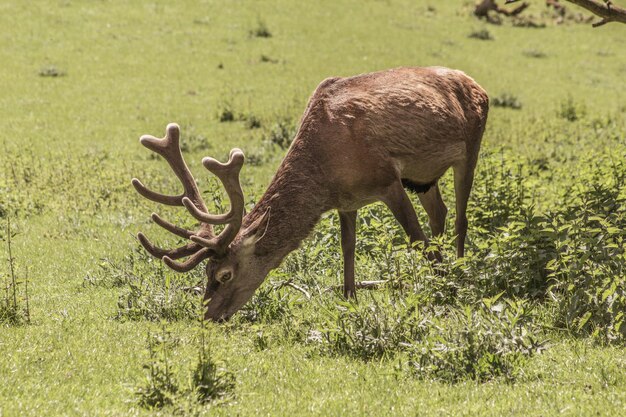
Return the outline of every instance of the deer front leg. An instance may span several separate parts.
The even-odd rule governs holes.
[[[401,225],[409,237],[411,243],[420,240],[427,246],[428,240],[420,225],[415,211],[411,202],[402,185],[401,181],[398,181],[388,188],[387,194],[382,200],[390,209],[396,219]],[[428,252],[427,257],[431,260],[441,261],[441,255],[437,253]]]
[[[355,277],[355,272],[354,268],[355,256],[356,230],[356,225],[357,211],[350,211],[346,212],[338,211],[339,215],[341,230],[341,244],[344,261],[344,296],[347,298],[356,298]]]

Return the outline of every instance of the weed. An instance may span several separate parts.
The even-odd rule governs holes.
[[[212,145],[209,139],[204,135],[197,133],[196,132],[194,127],[190,125],[185,125],[182,129],[185,133],[185,137],[180,143],[180,148],[182,152],[194,152],[212,150]]]
[[[547,228],[555,235],[557,254],[547,267],[551,281],[550,294],[559,307],[555,324],[567,327],[573,334],[590,334],[606,342],[621,342],[626,340],[626,320],[624,316],[626,309],[626,247],[624,243],[626,235],[626,199],[618,190],[625,185],[626,164],[620,163],[608,168],[597,165],[589,188],[573,187],[569,189],[567,195],[571,203],[558,212],[550,213]],[[605,182],[607,177],[613,177],[610,183]]]
[[[261,120],[254,115],[253,114],[249,114],[249,115],[244,116],[245,124],[246,128],[251,130],[254,129],[260,128],[262,125]]]
[[[126,290],[118,297],[116,318],[120,320],[139,320],[143,319],[153,321],[165,320],[169,321],[195,318],[197,306],[200,301],[193,291],[188,291],[187,286],[180,282],[181,278],[175,275],[164,267],[160,260],[151,259],[141,248],[137,248],[120,262],[115,263],[108,261],[102,262],[100,272],[86,281],[92,284],[114,287],[121,287]],[[191,282],[201,282],[204,278],[200,270]]]
[[[327,310],[328,317],[326,325],[320,331],[321,348],[323,352],[334,354],[345,354],[366,360],[393,356],[398,352],[407,348],[427,334],[430,323],[419,307],[420,299],[416,296],[398,300],[388,298],[380,299],[373,295],[359,302],[339,302],[334,310]]]
[[[249,322],[254,322],[269,323],[277,321],[290,316],[294,301],[290,297],[289,293],[283,290],[270,285],[264,285],[256,292],[251,300],[245,304],[238,314],[241,320]]]
[[[528,327],[532,319],[531,310],[527,303],[521,301],[501,300],[502,293],[478,303],[477,308],[455,306],[442,309],[423,309],[424,299],[417,295],[409,296],[400,300],[389,298],[380,300],[373,296],[368,298],[365,304],[341,302],[337,305],[338,313],[328,312],[330,320],[322,331],[309,332],[307,341],[318,345],[324,354],[343,354],[366,360],[381,358],[391,358],[402,352],[408,355],[405,364],[408,373],[417,377],[452,382],[468,379],[483,381],[498,377],[504,377],[509,380],[516,379],[526,358],[545,349],[545,343],[532,336],[534,328]]]
[[[235,121],[235,114],[233,110],[231,102],[227,102],[223,104],[222,108],[219,113],[218,116],[220,122],[230,122]]]
[[[498,107],[507,108],[518,110],[522,108],[522,105],[518,98],[512,94],[508,93],[503,93],[498,96],[491,99],[491,103],[494,107]]]
[[[270,143],[277,146],[281,149],[287,149],[290,145],[294,138],[296,133],[296,127],[291,119],[281,118],[271,127],[269,133],[266,134],[265,140]]]
[[[257,25],[254,29],[250,30],[249,34],[253,37],[268,38],[272,37],[272,34],[263,20],[259,19],[257,23]]]
[[[210,348],[207,343],[206,324],[202,321],[200,335],[200,344],[198,352],[198,360],[192,376],[192,386],[199,402],[203,404],[218,400],[224,400],[232,395],[235,385],[235,378],[233,373],[218,365],[212,357]]]
[[[11,222],[9,217],[6,218],[6,232],[3,240],[6,240],[8,272],[6,281],[3,279],[4,289],[4,300],[0,300],[0,323],[2,323],[14,326],[26,324],[30,324],[31,317],[30,314],[30,308],[28,288],[28,276],[26,275],[22,281],[17,276],[16,260],[13,254],[12,247],[12,240],[16,235],[11,228]],[[23,292],[21,295],[18,287],[23,285]]]
[[[66,74],[65,72],[59,69],[55,66],[54,65],[50,65],[41,68],[38,73],[40,77],[49,77],[53,78],[65,76]]]
[[[171,359],[179,342],[172,334],[164,322],[161,323],[160,331],[155,334],[148,333],[148,345],[149,361],[143,366],[146,372],[144,381],[135,391],[139,403],[142,407],[150,409],[161,408],[168,406],[174,406],[176,410],[188,415],[183,408],[186,402],[192,409],[195,403],[203,405],[214,402],[224,402],[232,396],[235,385],[235,379],[234,374],[218,364],[213,357],[207,342],[208,334],[205,321],[200,320],[198,359],[189,379],[189,387],[184,387],[179,383],[179,374]]]
[[[470,201],[471,223],[474,231],[480,233],[496,230],[507,223],[513,217],[519,215],[528,209],[527,200],[530,196],[530,191],[525,183],[522,163],[505,157],[503,151],[481,154],[482,167],[477,171],[475,183],[472,192],[472,197]]]
[[[174,402],[175,398],[179,391],[179,387],[176,381],[176,376],[170,363],[171,351],[177,341],[172,336],[170,332],[163,323],[160,333],[154,334],[148,333],[148,348],[149,358],[148,363],[143,367],[146,371],[145,380],[142,386],[136,389],[135,393],[141,406],[147,408],[161,408]]]
[[[530,58],[537,58],[541,59],[542,58],[546,58],[548,55],[544,52],[540,50],[536,49],[529,49],[523,51],[523,55]]]
[[[468,36],[468,38],[471,38],[481,40],[494,40],[494,38],[491,34],[487,29],[480,29],[482,30],[478,30],[471,32]]]
[[[545,349],[545,343],[533,337],[527,323],[530,317],[528,308],[525,303],[509,301],[499,302],[499,296],[481,302],[478,309],[467,307],[450,310],[445,317],[440,317],[433,324],[431,333],[411,348],[407,364],[409,372],[419,378],[426,378],[453,383],[468,379],[482,382],[501,377],[511,381],[520,375],[526,358]]]
[[[272,63],[274,64],[279,62],[278,59],[275,59],[263,54],[262,54],[260,58],[260,62],[265,63]]]
[[[556,114],[560,117],[571,122],[576,121],[584,117],[586,113],[586,108],[583,104],[579,104],[575,103],[572,97],[568,97],[568,99],[561,102],[560,107]]]

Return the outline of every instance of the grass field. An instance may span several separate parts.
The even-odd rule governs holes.
[[[624,25],[554,24],[536,0],[527,12],[548,25],[541,29],[490,25],[473,18],[471,2],[402,0],[284,1],[58,1],[6,1],[0,4],[0,218],[2,225],[0,283],[0,416],[81,415],[573,415],[626,415],[626,254],[626,58]],[[454,199],[450,177],[441,181],[450,212],[443,246],[445,278],[417,253],[407,251],[405,237],[387,210],[378,204],[363,210],[357,238],[357,280],[388,280],[380,289],[359,292],[358,303],[346,303],[334,286],[342,282],[338,218],[329,212],[308,240],[272,273],[246,308],[225,325],[198,323],[200,300],[182,289],[202,279],[202,268],[192,274],[173,274],[143,253],[134,236],[141,229],[167,247],[176,242],[148,220],[152,210],[192,226],[183,210],[165,209],[140,198],[129,184],[133,176],[165,192],[179,187],[166,164],[151,157],[136,141],[141,134],[162,135],[167,122],[180,123],[186,158],[214,209],[220,208],[225,194],[199,163],[207,154],[223,161],[232,147],[241,147],[248,158],[240,177],[250,206],[261,196],[284,154],[311,92],[322,79],[402,66],[440,65],[464,70],[489,92],[492,104],[470,209],[467,259],[457,262],[451,249]],[[221,368],[207,380],[217,382],[216,395],[201,397],[194,370]],[[160,395],[170,404],[152,409],[141,400]],[[492,40],[469,37],[486,29]],[[424,225],[426,217],[415,197],[415,207]]]

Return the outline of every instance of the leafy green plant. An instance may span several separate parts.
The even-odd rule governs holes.
[[[395,356],[398,352],[410,347],[414,342],[427,334],[430,323],[419,307],[420,300],[418,296],[395,300],[390,298],[378,299],[375,295],[361,298],[360,302],[338,302],[335,310],[326,310],[328,316],[326,325],[319,331],[322,351],[331,354],[343,354],[366,360]]]
[[[401,353],[407,355],[406,360],[400,359],[409,374],[417,377],[452,382],[468,379],[480,381],[501,377],[511,380],[518,376],[526,358],[543,350],[546,342],[536,338],[536,327],[532,325],[532,309],[528,303],[522,300],[501,299],[503,292],[493,297],[484,299],[472,306],[453,306],[435,309],[426,309],[419,306],[425,304],[423,298],[413,295],[401,299],[368,297],[364,303],[338,303],[336,312],[328,312],[330,320],[324,328],[309,334],[308,342],[319,345],[322,353],[347,355],[365,360],[391,358]]]
[[[265,63],[272,63],[274,64],[279,62],[278,59],[272,58],[271,57],[264,54],[262,54],[260,58],[260,62]]]
[[[250,322],[270,323],[290,317],[294,303],[289,293],[272,285],[264,285],[257,290],[251,300],[245,304],[243,308],[238,313],[239,320]]]
[[[407,364],[409,372],[419,378],[427,378],[452,383],[469,379],[481,382],[500,377],[513,381],[522,371],[522,367],[527,357],[540,352],[545,348],[545,343],[532,335],[534,329],[527,327],[531,317],[528,305],[522,301],[500,300],[500,294],[490,299],[486,299],[475,308],[467,306],[449,311],[446,316],[433,323],[432,329],[437,329],[412,347]]]
[[[210,140],[204,135],[197,132],[196,128],[192,125],[186,125],[182,127],[182,131],[185,132],[185,137],[181,140],[180,145],[181,150],[183,153],[190,152],[207,151],[212,149],[212,145]]]
[[[556,300],[558,307],[557,325],[565,326],[575,334],[592,334],[602,340],[611,342],[626,340],[626,322],[624,316],[626,309],[626,252],[624,242],[626,238],[626,200],[619,190],[624,186],[626,170],[624,164],[620,162],[609,169],[597,167],[590,188],[573,187],[567,190],[571,203],[562,210],[550,215],[550,222],[547,226],[557,237],[557,255],[547,267],[551,281],[550,294]],[[609,175],[613,177],[610,183],[600,181]]]
[[[192,376],[192,386],[199,403],[204,404],[218,400],[225,400],[232,396],[235,385],[235,377],[233,373],[218,365],[213,358],[207,342],[207,335],[206,324],[202,321],[200,333],[200,343],[198,351],[198,360]]]
[[[469,202],[470,222],[473,232],[484,233],[493,232],[508,223],[514,216],[518,216],[529,209],[528,200],[530,193],[526,184],[523,169],[521,162],[508,159],[502,151],[482,154],[481,165],[477,172],[472,193],[472,197]]]
[[[200,319],[200,327],[198,337],[198,358],[189,379],[189,384],[186,388],[180,381],[179,368],[173,365],[172,360],[176,346],[180,343],[179,339],[173,336],[165,322],[161,322],[160,332],[148,334],[148,347],[149,359],[144,366],[145,376],[143,383],[138,386],[135,391],[139,403],[143,408],[157,409],[172,405],[176,411],[188,414],[187,408],[193,409],[196,404],[205,405],[211,403],[224,403],[233,396],[235,381],[234,374],[223,367],[214,359],[207,341],[208,335],[206,322]]]
[[[148,345],[149,361],[143,366],[146,372],[144,383],[136,389],[135,393],[141,406],[147,408],[161,408],[167,405],[172,405],[180,389],[176,380],[176,375],[170,362],[171,352],[177,341],[172,336],[171,332],[163,324],[160,332],[155,334],[148,333]]]

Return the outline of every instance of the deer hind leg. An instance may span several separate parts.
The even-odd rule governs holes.
[[[464,247],[467,231],[468,224],[466,214],[468,201],[473,183],[474,173],[474,169],[476,165],[476,158],[470,158],[460,164],[453,167],[454,171],[454,183],[456,202],[456,209],[455,232],[457,236],[456,247],[457,245],[457,257],[464,257]]]
[[[436,184],[424,193],[417,194],[421,203],[428,215],[429,219],[429,225],[434,236],[438,236],[444,233],[446,215],[448,210],[442,199],[438,185]]]
[[[355,270],[354,266],[355,262],[356,225],[357,210],[344,212],[339,211],[339,215],[341,230],[341,245],[344,261],[344,288],[343,290],[345,298],[356,298],[355,275]]]
[[[411,242],[420,241],[424,242],[426,247],[428,244],[428,240],[419,223],[416,213],[408,196],[402,185],[401,181],[397,181],[387,190],[387,194],[383,197],[382,201],[389,207],[397,221],[399,222],[409,237]],[[429,252],[427,256],[432,260],[440,260],[436,253]]]

